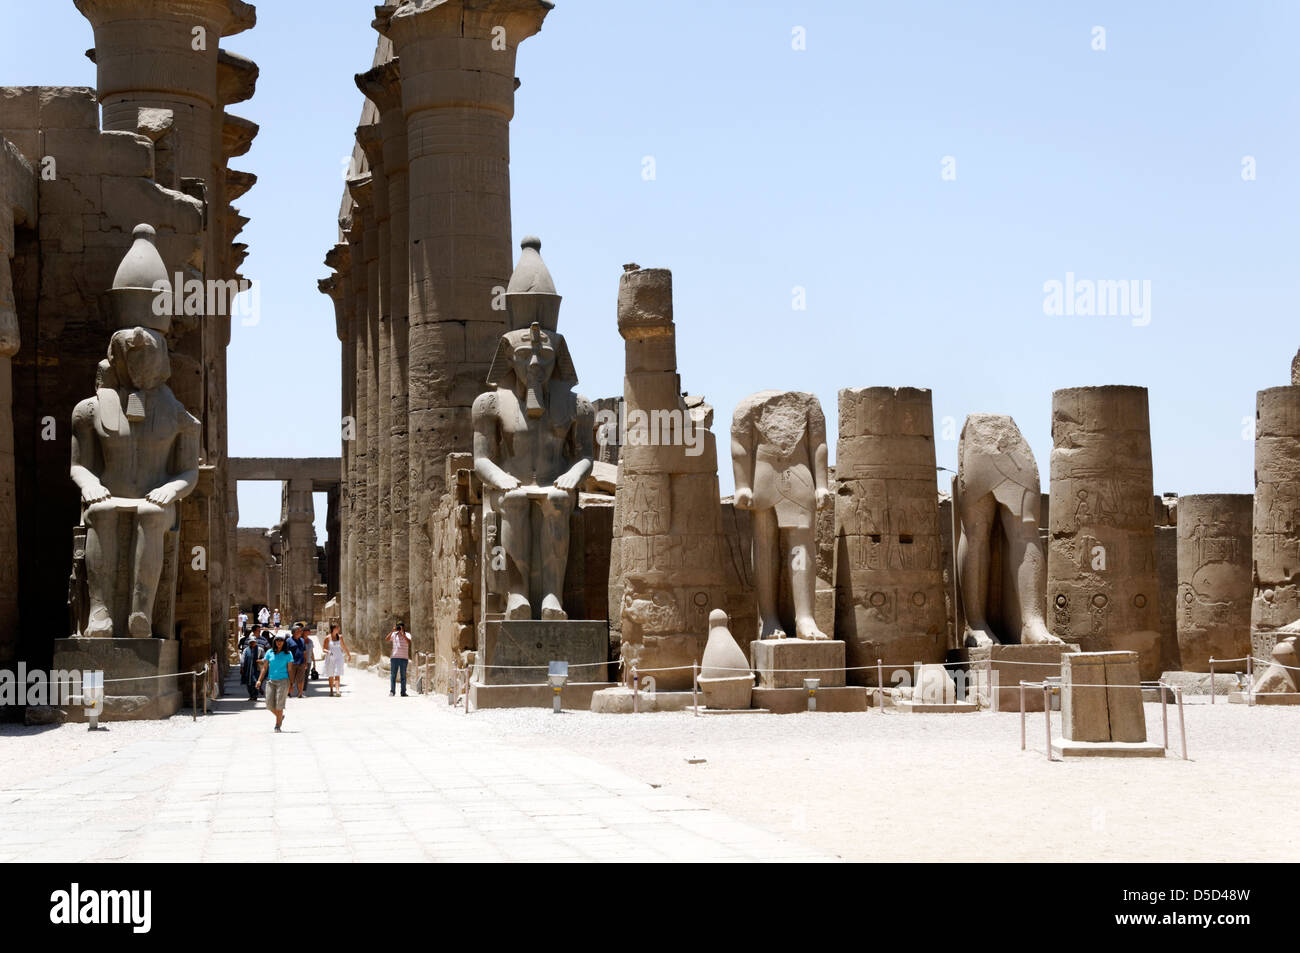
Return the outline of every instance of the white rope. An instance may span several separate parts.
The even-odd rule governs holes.
[[[1293,671],[1300,671],[1300,667],[1289,666],[1271,659],[1267,660],[1257,657],[1253,658],[1255,662],[1270,666],[1276,666]]]

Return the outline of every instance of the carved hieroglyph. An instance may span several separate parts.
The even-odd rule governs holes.
[[[530,237],[523,240],[521,258],[505,294],[512,328],[502,335],[487,381],[494,389],[479,396],[473,406],[475,470],[484,483],[484,510],[485,538],[499,538],[499,544],[484,551],[484,571],[488,580],[503,578],[506,600],[503,616],[509,620],[562,620],[567,618],[561,602],[569,545],[569,519],[576,502],[577,488],[592,469],[594,413],[589,401],[572,391],[578,380],[564,339],[557,330],[560,299],[540,254],[540,240]]]
[[[839,393],[839,434],[836,459],[835,539],[836,637],[847,642],[847,666],[874,666],[878,658],[889,664],[944,661],[946,646],[946,611],[941,563],[931,393],[927,388],[843,388]],[[849,673],[852,680],[874,684],[874,669]]]
[[[956,563],[965,627],[962,643],[968,646],[986,646],[996,643],[1038,644],[1062,641],[1048,631],[1043,618],[1046,572],[1045,559],[1038,531],[1041,496],[1038,468],[1031,449],[1010,416],[987,414],[968,415],[959,440],[958,474],[954,484],[954,503],[959,529]]]
[[[677,371],[671,271],[627,265],[619,283],[618,326],[626,346],[624,433],[620,448],[609,583],[625,657],[638,658],[640,670],[652,670],[659,689],[684,690],[691,686],[691,664],[701,659],[711,612],[725,607],[727,546],[721,523],[715,436],[708,429],[711,409],[702,404],[687,406]]]
[[[1253,652],[1257,659],[1268,659],[1277,638],[1277,630],[1300,619],[1300,511],[1300,386],[1293,385],[1272,388],[1258,392],[1255,439],[1255,482],[1253,532],[1254,593],[1251,617],[1251,636]]]
[[[153,306],[162,288],[170,291],[166,269],[154,245],[154,229],[142,224],[134,232],[135,241],[117,271],[112,292],[118,326],[109,343],[108,358],[99,365],[95,395],[79,403],[73,411],[71,476],[81,491],[86,538],[85,558],[89,603],[88,637],[128,636],[142,638],[153,636],[152,616],[164,559],[164,534],[176,526],[177,503],[194,489],[199,475],[198,422],[173,395],[166,382],[171,374],[165,335],[170,326],[169,307],[159,316]],[[120,575],[124,570],[130,576],[124,587]]]
[[[756,393],[742,400],[734,412],[731,435],[736,508],[753,510],[753,555],[759,613],[759,638],[782,638],[792,631],[797,638],[820,640],[830,637],[818,628],[814,619],[816,583],[816,511],[828,502],[826,423],[818,399],[810,393],[770,391]],[[783,564],[787,568],[794,612],[792,620],[781,620],[778,611],[778,586]]]
[[[1185,495],[1178,500],[1177,544],[1177,569],[1178,579],[1176,621],[1181,671],[1209,672],[1209,658],[1243,659],[1250,651],[1250,617],[1252,596],[1251,539],[1253,497],[1249,494]],[[1215,667],[1217,671],[1245,670],[1245,661]]]
[[[1053,632],[1067,641],[1079,643],[1085,652],[1123,650],[1139,652],[1144,679],[1160,676],[1158,585],[1155,562],[1153,492],[1147,394],[1145,387],[1105,386],[1059,390],[1053,394],[1049,554],[1048,558],[1048,611]]]

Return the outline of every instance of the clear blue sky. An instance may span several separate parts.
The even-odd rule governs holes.
[[[763,388],[814,390],[834,431],[836,392],[841,386],[908,385],[933,389],[939,465],[956,468],[956,434],[967,412],[1011,413],[1035,450],[1046,489],[1053,389],[1121,382],[1149,387],[1156,492],[1251,492],[1253,451],[1242,430],[1258,389],[1288,382],[1290,360],[1300,342],[1300,62],[1295,52],[1300,6],[1289,2],[1016,3],[730,0],[559,0],[542,33],[522,45],[512,147],[514,237],[536,232],[565,303],[560,320],[588,397],[620,393],[624,351],[614,323],[617,283],[624,261],[673,268],[682,383],[713,402],[722,434],[740,397]],[[342,170],[362,103],[351,77],[372,62],[372,2],[260,0],[258,28],[227,44],[262,67],[257,98],[233,109],[263,126],[250,154],[234,162],[261,180],[238,204],[249,217],[247,275],[261,279],[263,319],[256,328],[235,327],[231,351],[230,444],[233,455],[338,454],[339,354],[330,302],[316,291],[323,254],[335,239]],[[9,1],[0,20],[0,83],[94,85],[91,29],[68,0],[26,5]],[[1043,284],[1075,277],[1151,282],[1151,323],[1137,328],[1127,316],[1045,316]],[[267,526],[278,519],[278,490],[254,484],[240,488],[242,523]],[[1242,157],[1254,156],[1258,179],[1242,181]],[[806,288],[807,311],[792,310],[794,287]],[[941,179],[943,157],[956,158],[956,180]],[[642,180],[643,157],[655,157],[657,179]],[[1092,50],[1094,26],[1105,27],[1106,51]],[[793,28],[806,29],[806,51],[792,50]],[[732,484],[723,442],[722,490]]]

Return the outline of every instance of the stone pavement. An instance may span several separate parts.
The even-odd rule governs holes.
[[[194,723],[187,714],[152,726],[144,739],[115,744],[112,730],[100,733],[104,753],[77,760],[52,758],[52,769],[9,783],[0,777],[0,861],[314,862],[383,861],[796,861],[833,859],[683,798],[658,793],[652,786],[557,746],[517,745],[503,740],[435,697],[389,698],[386,679],[349,669],[342,698],[330,698],[323,681],[314,684],[307,700],[290,700],[282,734],[273,732],[273,715],[247,702],[236,678],[211,715]],[[55,747],[86,728],[67,724],[48,733],[41,742]]]

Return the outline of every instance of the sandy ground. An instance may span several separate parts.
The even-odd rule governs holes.
[[[673,793],[690,797],[779,834],[854,861],[982,861],[1053,860],[1086,861],[1296,861],[1300,853],[1288,837],[1258,837],[1261,822],[1289,817],[1300,782],[1300,709],[1216,704],[1196,700],[1185,709],[1190,762],[1179,759],[1176,710],[1170,707],[1172,755],[1165,759],[1097,759],[1048,762],[1042,714],[1028,716],[1028,751],[1020,751],[1019,714],[914,715],[894,713],[704,716],[680,712],[618,716],[497,709],[456,716],[438,702],[439,723],[466,716],[522,743],[556,745],[611,765]],[[1147,704],[1148,738],[1161,739],[1161,705]]]
[[[488,710],[466,715],[437,696],[409,698],[401,729],[474,745],[476,738],[532,756],[582,756],[655,786],[663,795],[679,795],[793,842],[849,860],[1294,861],[1300,857],[1289,836],[1260,837],[1261,823],[1289,818],[1300,783],[1300,708],[1230,706],[1196,698],[1185,706],[1190,759],[1104,759],[1049,762],[1044,755],[1043,715],[1029,715],[1028,751],[1019,750],[1019,714],[915,715],[896,713],[694,716],[689,712],[618,716],[543,710]],[[89,735],[81,725],[45,729],[0,725],[0,778],[7,789],[51,775],[89,771],[110,751],[137,752],[158,742],[204,743],[212,729],[183,715],[162,723],[117,723],[109,737]],[[1149,738],[1160,739],[1160,705],[1146,705]],[[232,716],[260,731],[267,717],[263,711],[237,711]],[[1178,752],[1176,712],[1171,708],[1171,743]],[[374,675],[350,671],[350,681],[372,680]],[[324,703],[350,706],[347,698]]]

